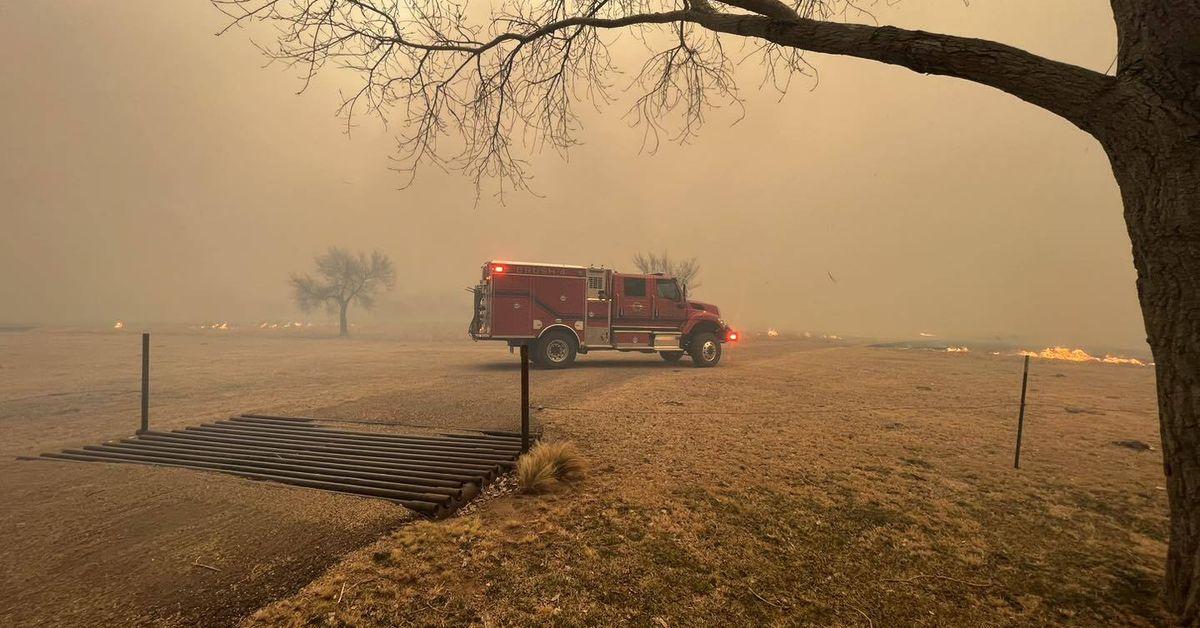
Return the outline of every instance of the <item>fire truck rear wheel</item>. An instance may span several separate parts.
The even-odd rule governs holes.
[[[576,340],[563,330],[552,330],[539,339],[534,348],[534,359],[538,365],[547,368],[564,368],[570,366],[575,360],[577,353]]]
[[[682,351],[664,351],[659,353],[663,360],[669,363],[675,363],[679,361],[685,353]]]
[[[712,333],[704,332],[693,337],[690,344],[690,353],[694,366],[699,367],[711,367],[715,366],[719,363],[721,356],[721,345],[716,336]]]

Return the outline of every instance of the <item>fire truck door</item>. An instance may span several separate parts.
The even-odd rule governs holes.
[[[653,315],[656,326],[670,326],[675,327],[681,325],[686,317],[686,310],[681,291],[675,279],[656,278],[654,282],[653,303]]]
[[[616,276],[618,297],[617,302],[617,316],[614,325],[644,325],[651,321],[653,301],[649,292],[649,281],[646,277],[632,276]]]

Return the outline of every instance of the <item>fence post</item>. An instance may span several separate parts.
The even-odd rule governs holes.
[[[149,372],[150,332],[143,332],[142,337],[142,359],[141,382],[141,424],[139,433],[147,432],[149,428]]]
[[[1025,355],[1022,382],[1018,423],[1014,461],[1014,468],[1019,469],[1020,452],[1026,403],[1026,395],[1030,357],[1029,355]]]
[[[529,364],[528,345],[523,344],[520,348],[521,366],[521,450],[523,453],[529,451]]]

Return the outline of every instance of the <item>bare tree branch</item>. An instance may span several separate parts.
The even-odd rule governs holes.
[[[674,259],[666,251],[660,255],[651,252],[646,254],[640,253],[635,254],[633,260],[634,265],[640,272],[648,274],[659,273],[670,276],[675,277],[683,288],[693,290],[701,285],[698,279],[700,271],[700,265],[697,258]]]
[[[358,91],[345,95],[340,109],[349,130],[355,115],[370,114],[398,129],[397,169],[412,175],[423,164],[463,171],[479,187],[484,180],[498,180],[500,189],[528,189],[527,156],[548,147],[564,155],[575,142],[581,124],[575,112],[579,103],[610,104],[615,69],[610,50],[616,31],[631,32],[649,53],[629,88],[638,92],[627,118],[645,129],[646,145],[653,151],[664,133],[674,141],[686,142],[703,125],[707,111],[741,103],[735,78],[736,65],[754,57],[761,64],[764,83],[786,91],[794,74],[811,74],[805,51],[853,56],[990,85],[1058,114],[1087,130],[1102,111],[1112,77],[983,40],[843,22],[870,16],[855,0],[669,0],[503,0],[483,11],[452,0],[211,0],[238,25],[261,22],[277,27],[275,43],[264,50],[272,59],[301,68],[306,86],[331,61],[362,78]],[[734,63],[721,37],[740,37],[751,54]]]

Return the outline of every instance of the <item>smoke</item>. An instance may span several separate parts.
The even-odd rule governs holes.
[[[359,119],[350,136],[334,114],[340,90],[353,88],[352,77],[330,71],[299,96],[296,72],[264,64],[245,32],[213,37],[223,18],[206,3],[117,2],[7,5],[0,27],[5,56],[0,79],[7,93],[0,122],[7,149],[0,156],[0,322],[113,324],[113,320],[219,322],[240,326],[296,319],[286,280],[330,245],[386,251],[396,263],[398,285],[365,320],[463,319],[469,316],[468,286],[486,259],[508,258],[631,268],[634,253],[651,250],[697,258],[705,273],[696,297],[714,303],[743,329],[818,330],[831,335],[902,335],[936,329],[939,336],[1142,347],[1144,341],[1119,196],[1104,156],[1091,138],[1051,115],[988,88],[854,60],[812,56],[822,75],[819,87],[800,83],[784,98],[743,80],[744,112],[719,112],[689,145],[663,144],[654,155],[639,151],[642,133],[620,118],[628,103],[617,102],[598,113],[583,105],[583,142],[566,161],[554,154],[539,155],[530,166],[537,194],[479,199],[466,180],[427,168],[408,189],[390,167],[391,135],[374,120]],[[944,2],[878,8],[880,22],[994,38],[1100,71],[1111,61],[1115,44],[1110,14],[1085,2],[1053,5],[1026,0],[993,6]]]

